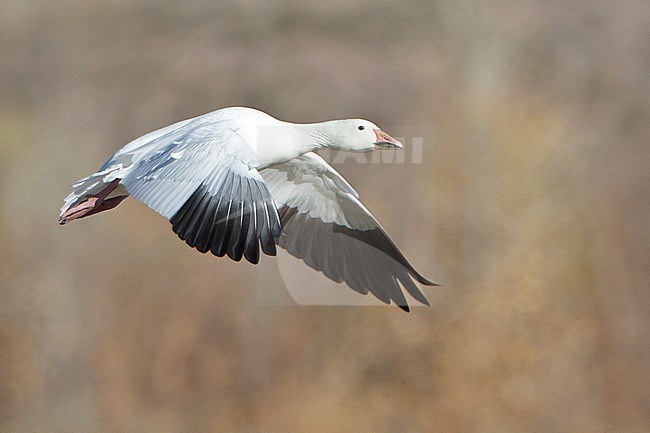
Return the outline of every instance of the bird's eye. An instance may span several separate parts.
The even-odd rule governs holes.
[[[364,126],[363,125],[359,125],[361,126],[358,126],[358,130],[364,130]]]

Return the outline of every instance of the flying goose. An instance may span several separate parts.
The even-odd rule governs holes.
[[[75,183],[61,210],[59,223],[63,224],[114,208],[130,194],[169,220],[175,233],[190,246],[203,253],[209,252],[220,257],[226,255],[239,262],[242,257],[254,264],[258,263],[261,250],[265,255],[276,256],[276,244],[335,282],[344,283],[361,294],[371,293],[386,304],[393,302],[406,311],[410,309],[400,285],[416,300],[425,305],[431,305],[414,281],[424,285],[436,285],[417,272],[391,240],[378,222],[359,200],[358,194],[342,176],[313,151],[324,148],[363,152],[379,149],[401,149],[403,145],[368,120],[356,119],[338,120],[309,124],[297,124],[281,121],[255,108],[229,107],[176,123],[137,138],[119,150],[94,173]]]

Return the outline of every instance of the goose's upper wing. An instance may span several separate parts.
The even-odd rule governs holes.
[[[426,285],[435,285],[417,272],[408,262],[377,221],[358,199],[358,195],[346,181],[316,153],[307,153],[289,162],[273,165],[261,171],[262,176],[266,182],[277,204],[286,236],[282,236],[276,240],[279,245],[314,269],[321,271],[329,278],[337,282],[345,282],[354,290],[364,294],[372,293],[385,303],[394,302],[404,310],[410,311],[401,288],[400,283],[410,295],[423,304],[431,305],[412,279]]]
[[[133,164],[127,171],[121,182],[129,193],[170,220],[175,233],[189,245],[204,253],[209,251],[218,256],[227,255],[236,261],[244,257],[254,263],[258,263],[260,243],[263,252],[272,256],[276,254],[274,237],[279,236],[282,232],[277,209],[266,185],[256,168],[257,164],[255,153],[236,131],[241,125],[236,121],[201,122],[196,121],[178,124],[164,133],[153,137],[150,142],[142,143],[129,156],[129,150],[118,152],[113,160],[129,158]]]

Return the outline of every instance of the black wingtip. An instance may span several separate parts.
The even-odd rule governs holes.
[[[427,279],[417,272],[411,272],[411,274],[416,280],[418,282],[421,284],[428,286],[440,286],[440,284],[431,281]]]
[[[398,303],[398,307],[407,313],[410,313],[411,311],[409,306],[407,305],[399,305]]]
[[[259,250],[257,253],[253,253],[248,251],[245,251],[244,258],[250,263],[254,265],[256,265],[259,263],[260,259],[259,254]]]

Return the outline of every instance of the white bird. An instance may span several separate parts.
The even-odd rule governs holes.
[[[358,119],[338,120],[309,124],[295,124],[282,121],[253,108],[229,107],[176,123],[137,138],[119,150],[93,174],[75,183],[61,210],[60,224],[114,208],[130,194],[169,220],[175,233],[190,246],[203,253],[209,252],[220,257],[227,255],[238,262],[244,256],[251,263],[259,263],[260,249],[267,255],[276,256],[276,244],[336,282],[345,282],[354,290],[363,294],[371,293],[386,304],[393,302],[408,312],[410,308],[399,284],[418,302],[431,305],[413,280],[425,285],[435,285],[417,272],[391,240],[378,222],[358,199],[358,194],[342,176],[313,151],[326,148],[365,152],[377,149],[400,149],[403,145],[367,120]]]

